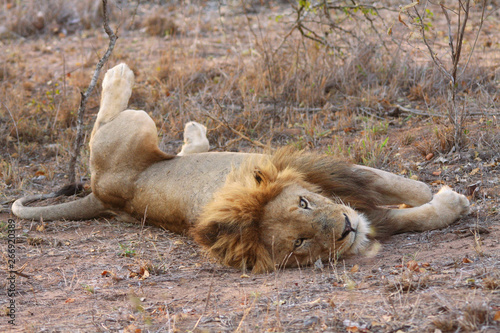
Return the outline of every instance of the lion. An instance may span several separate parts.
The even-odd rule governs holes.
[[[193,123],[186,125],[185,141],[181,156],[171,155],[159,150],[157,130],[154,122],[145,111],[127,109],[134,82],[134,74],[126,64],[120,64],[107,71],[103,81],[101,104],[90,139],[91,194],[71,202],[43,207],[27,207],[27,203],[45,195],[20,198],[12,205],[12,212],[22,219],[73,220],[91,219],[108,214],[132,217],[177,233],[188,234],[212,256],[222,264],[257,273],[272,271],[280,267],[296,267],[334,258],[341,254],[357,254],[366,250],[373,238],[404,232],[430,230],[447,226],[469,212],[468,199],[445,186],[434,196],[426,184],[377,169],[350,164],[326,155],[283,148],[272,154],[257,154],[222,152],[207,152],[206,130],[201,124]],[[388,206],[401,204],[412,207],[404,209],[392,209]]]

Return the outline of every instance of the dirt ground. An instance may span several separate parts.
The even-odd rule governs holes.
[[[444,184],[467,196],[471,202],[471,213],[445,229],[397,235],[381,241],[381,248],[370,256],[355,256],[302,268],[279,270],[273,273],[256,275],[221,266],[205,255],[189,237],[146,225],[123,223],[113,218],[82,221],[33,222],[15,218],[8,209],[15,198],[32,193],[47,193],[65,184],[65,174],[74,128],[74,115],[63,110],[77,110],[79,88],[87,85],[97,54],[101,55],[108,40],[104,34],[89,29],[73,34],[59,28],[55,34],[1,41],[5,53],[1,56],[10,74],[0,79],[3,88],[12,92],[1,96],[3,104],[13,100],[24,108],[36,110],[31,116],[2,114],[4,125],[15,118],[17,126],[1,125],[2,140],[0,173],[3,183],[0,219],[0,250],[6,262],[0,272],[0,287],[8,291],[8,220],[14,220],[16,239],[15,327],[9,324],[8,297],[0,297],[0,331],[25,332],[262,332],[296,332],[313,331],[338,332],[500,332],[500,131],[498,127],[498,95],[492,95],[490,111],[473,117],[469,124],[470,146],[459,153],[436,151],[431,139],[442,122],[441,118],[416,116],[406,119],[378,115],[374,117],[384,127],[382,140],[386,137],[393,143],[386,158],[375,164],[389,171],[415,177],[429,184],[435,193]],[[232,9],[232,16],[212,1],[188,2],[190,7],[173,18],[181,35],[163,37],[153,36],[144,29],[122,28],[110,65],[123,61],[129,63],[139,77],[131,105],[151,111],[159,129],[162,149],[175,153],[181,143],[182,124],[187,120],[199,120],[207,125],[213,150],[235,150],[252,151],[256,148],[201,112],[177,110],[190,105],[188,97],[169,89],[162,77],[161,66],[168,67],[170,77],[181,76],[179,67],[186,71],[189,85],[196,81],[196,87],[230,81],[225,75],[238,73],[257,56],[256,45],[238,45],[271,31],[278,36],[285,36],[288,30],[274,18],[286,12],[283,1],[245,12]],[[283,127],[252,138],[275,145],[292,144],[325,151],[342,140],[353,145],[367,130],[360,125],[368,118],[366,113],[350,118],[348,122],[324,120],[327,134],[318,135],[297,120],[316,122],[321,115],[309,116],[282,115]],[[250,120],[241,123],[233,119],[235,128],[243,130],[250,124],[264,133],[269,119],[263,116],[252,123],[251,108],[266,108],[275,103],[264,98],[258,102],[244,100],[243,105],[251,110],[233,115]],[[489,21],[485,41],[499,48],[498,21]],[[96,92],[90,101],[85,130],[90,131],[98,105],[99,96]],[[81,179],[88,181],[88,152],[85,147],[79,172]],[[183,53],[165,56],[166,48],[186,50],[186,62],[181,62]],[[155,102],[167,100],[164,113],[150,104],[152,97]],[[156,9],[155,2],[148,2],[140,9],[149,14]],[[205,88],[200,100],[212,94],[223,101],[225,97]],[[249,58],[239,59],[234,48],[245,51]],[[494,80],[499,88],[498,65]],[[197,33],[185,33],[194,26]],[[234,66],[235,70],[226,70],[224,66]],[[50,204],[65,199],[51,199]],[[205,76],[192,76],[200,71]],[[209,62],[211,70],[203,68]]]
[[[17,255],[29,278],[17,277],[16,318],[19,331],[38,332],[70,331],[75,332],[106,331],[191,331],[210,332],[239,330],[250,332],[256,331],[403,332],[421,332],[438,320],[453,328],[462,320],[471,327],[477,327],[486,332],[496,332],[500,326],[488,317],[491,310],[500,311],[498,287],[500,264],[500,229],[497,222],[478,219],[474,214],[445,229],[421,233],[396,235],[383,242],[381,250],[373,258],[353,257],[313,267],[281,270],[272,274],[250,275],[211,262],[190,239],[154,227],[131,225],[103,219],[80,222],[33,223],[18,220]],[[471,324],[464,318],[464,313],[471,313]],[[12,329],[3,321],[1,330]],[[488,283],[496,283],[494,290]],[[10,218],[4,214],[2,220]]]

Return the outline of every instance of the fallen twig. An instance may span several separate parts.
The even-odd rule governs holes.
[[[423,116],[447,118],[449,116],[447,115],[435,114],[427,113],[423,111],[415,109],[410,109],[402,106],[398,104],[394,105],[403,112],[410,113]],[[469,117],[470,116],[486,116],[484,115],[491,116],[495,116],[500,115],[500,113],[490,112],[468,112]]]
[[[447,118],[447,115],[434,114],[426,113],[426,112],[414,109],[410,109],[402,106],[398,104],[395,106],[403,112],[419,115],[423,116],[434,117],[438,117]]]

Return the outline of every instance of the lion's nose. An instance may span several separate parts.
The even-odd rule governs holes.
[[[341,236],[338,240],[338,241],[342,241],[344,239],[352,232],[356,232],[357,230],[353,228],[350,221],[348,216],[344,212],[345,221],[345,225],[344,230]]]

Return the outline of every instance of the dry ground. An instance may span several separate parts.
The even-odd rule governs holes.
[[[496,332],[500,330],[500,232],[499,197],[500,132],[498,127],[500,79],[500,24],[497,3],[488,1],[487,19],[460,87],[460,100],[472,114],[466,122],[464,147],[458,152],[452,150],[451,130],[446,117],[446,81],[429,61],[419,39],[399,24],[385,43],[397,56],[388,55],[368,26],[359,26],[363,39],[347,42],[340,51],[327,49],[291,30],[294,20],[289,4],[282,2],[196,1],[144,1],[139,5],[133,1],[113,6],[112,27],[118,27],[119,39],[108,66],[126,61],[138,75],[131,106],[149,111],[159,128],[161,147],[171,153],[180,149],[183,123],[193,119],[207,125],[213,150],[257,151],[259,143],[276,147],[287,144],[320,151],[419,179],[431,185],[436,192],[443,183],[468,196],[473,206],[469,215],[446,229],[398,235],[384,241],[376,256],[345,258],[318,266],[278,271],[272,274],[251,275],[211,262],[189,238],[152,227],[122,223],[116,220],[33,222],[16,219],[16,269],[24,268],[16,280],[16,327],[8,325],[7,298],[0,297],[0,331],[59,332],[259,331],[396,332]],[[47,193],[65,184],[80,90],[88,85],[95,64],[107,45],[93,1],[80,1],[76,13],[70,1],[52,1],[51,12],[37,2],[31,7],[3,0],[0,22],[0,178],[2,210],[0,217],[0,250],[7,255],[7,223],[10,204],[17,197],[32,193]],[[431,30],[441,53],[446,55],[446,23],[435,7]],[[98,109],[99,94],[97,90],[89,102],[85,121],[88,134]],[[84,148],[78,172],[80,178],[88,181],[88,148]],[[382,27],[398,21],[398,13],[387,11],[385,21],[374,21]],[[6,261],[0,276],[0,286],[6,290]],[[40,29],[38,13],[41,9],[44,19]],[[390,1],[381,2],[387,7],[396,6]],[[352,29],[355,24],[345,21],[345,27]],[[466,30],[473,38],[474,28]]]

